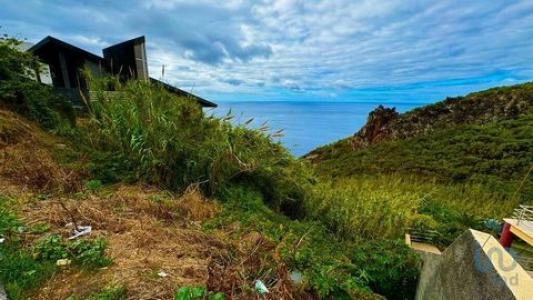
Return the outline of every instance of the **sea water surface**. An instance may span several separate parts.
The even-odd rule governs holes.
[[[365,123],[369,112],[376,108],[380,103],[340,102],[315,102],[277,101],[249,101],[247,102],[218,102],[218,107],[212,110],[206,110],[207,114],[213,114],[220,117],[226,115],[230,109],[233,116],[232,123],[244,123],[251,118],[255,119],[250,123],[251,127],[260,127],[264,122],[268,122],[271,133],[284,128],[283,137],[275,139],[281,141],[294,155],[300,156],[305,154],[319,146],[328,144],[352,135],[360,129]],[[426,104],[420,103],[385,103],[385,107],[396,107],[397,111],[404,112]]]

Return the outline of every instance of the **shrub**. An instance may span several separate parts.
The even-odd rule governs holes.
[[[6,246],[2,245],[0,248],[0,279],[5,286],[6,291],[10,299],[25,299],[26,293],[32,289],[36,288],[53,275],[56,269],[54,262],[47,261],[39,262],[34,260],[30,252],[20,249],[15,246]]]
[[[261,232],[269,241],[275,245],[276,252],[271,256],[282,259],[275,264],[284,263],[288,270],[294,270],[302,273],[303,288],[322,299],[330,297],[337,299],[374,299],[367,287],[369,280],[363,264],[355,265],[352,259],[354,249],[358,248],[360,242],[366,243],[367,241],[355,242],[351,240],[341,240],[332,235],[321,222],[309,220],[293,220],[275,213],[263,204],[261,193],[245,187],[232,187],[223,191],[220,196],[224,201],[223,210],[216,218],[206,223],[203,227],[208,230],[230,226],[232,232],[238,239],[250,232]],[[395,254],[392,246],[390,250],[378,252],[375,257],[382,255],[384,260],[389,260],[388,256]],[[401,283],[404,274],[399,270],[388,278]],[[398,256],[411,254],[405,251],[400,252]],[[411,289],[415,287],[406,285],[399,288]],[[396,265],[387,265],[386,268],[396,268]]]
[[[392,179],[386,183],[387,187],[381,186],[374,181],[368,180],[340,180],[335,183],[322,183],[315,186],[313,196],[308,198],[305,204],[308,215],[321,221],[339,236],[348,239],[360,238],[362,237],[372,239],[400,238],[406,231],[410,224],[412,216],[415,214],[422,197],[420,192],[401,189],[400,186],[404,183],[399,179]]]

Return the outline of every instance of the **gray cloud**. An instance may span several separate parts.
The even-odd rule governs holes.
[[[447,86],[451,93],[533,78],[533,1],[482,0],[462,1],[457,0],[428,3],[413,0],[369,1],[365,0],[305,1],[294,0],[228,1],[201,0],[193,1],[176,0],[126,1],[81,1],[74,5],[69,1],[46,1],[30,0],[23,3],[6,0],[0,0],[0,23],[2,30],[36,41],[48,34],[54,35],[98,53],[102,47],[138,35],[146,35],[148,43],[149,68],[154,74],[165,65],[165,79],[179,86],[212,96],[223,95],[298,95],[308,93],[309,97],[332,94],[353,96],[352,90],[413,88],[425,92],[429,86]],[[466,79],[449,86],[444,83],[455,79]]]

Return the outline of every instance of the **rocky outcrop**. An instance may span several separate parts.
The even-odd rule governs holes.
[[[381,105],[379,105],[376,109],[369,114],[366,125],[355,135],[352,142],[355,147],[362,147],[391,137],[392,130],[394,122],[399,118],[399,113],[393,108],[386,108]]]
[[[366,125],[350,139],[354,149],[360,148],[386,140],[402,139],[433,131],[463,124],[481,124],[497,120],[516,118],[520,116],[533,112],[533,83],[526,83],[520,85],[490,89],[482,92],[473,93],[463,97],[448,98],[443,101],[402,114],[398,114],[394,108],[386,108],[381,105],[369,114]]]

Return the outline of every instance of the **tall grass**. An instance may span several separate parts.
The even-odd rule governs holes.
[[[475,184],[467,184],[445,185],[434,182],[425,182],[414,176],[382,175],[377,176],[342,179],[332,182],[324,182],[317,185],[314,189],[314,197],[309,197],[305,203],[308,214],[313,217],[321,220],[340,236],[344,238],[356,238],[379,239],[401,238],[404,233],[414,226],[422,226],[427,229],[447,231],[442,226],[453,224],[457,232],[472,226],[481,226],[482,221],[490,218],[499,219],[511,213],[518,204],[518,200],[501,201],[499,194],[488,192],[483,185]],[[448,239],[454,239],[451,235]]]
[[[244,125],[232,126],[229,121],[230,115],[221,119],[205,116],[200,106],[191,99],[179,98],[160,87],[144,81],[130,81],[125,84],[107,79],[107,82],[93,81],[95,93],[90,104],[90,121],[84,131],[92,148],[112,153],[116,159],[130,168],[136,178],[174,190],[183,190],[191,185],[198,185],[208,194],[214,195],[233,185],[244,185],[258,190],[272,207],[294,216],[305,217],[321,221],[341,237],[351,239],[400,239],[407,229],[415,225],[437,229],[445,223],[454,223],[453,235],[461,229],[478,224],[482,219],[503,217],[517,205],[517,201],[498,201],[498,195],[487,191],[483,185],[469,183],[448,185],[441,184],[436,181],[422,181],[421,177],[404,175],[380,175],[332,180],[316,177],[304,161],[298,161],[279,144],[274,142],[264,129],[250,129]],[[104,91],[111,83],[114,87],[114,93]],[[449,233],[449,227],[442,230]]]
[[[114,153],[117,160],[128,166],[137,178],[175,190],[183,190],[190,185],[199,185],[207,194],[215,194],[219,189],[234,183],[245,182],[261,190],[274,207],[290,211],[297,208],[305,192],[304,187],[307,181],[306,169],[281,145],[272,141],[265,128],[251,129],[244,125],[232,126],[229,121],[231,116],[221,119],[205,116],[199,104],[190,99],[178,97],[166,91],[163,87],[144,81],[129,81],[123,84],[116,80],[91,80],[94,92],[90,102],[90,121],[85,129],[89,143],[93,149]],[[111,84],[115,87],[113,93],[103,91]]]

